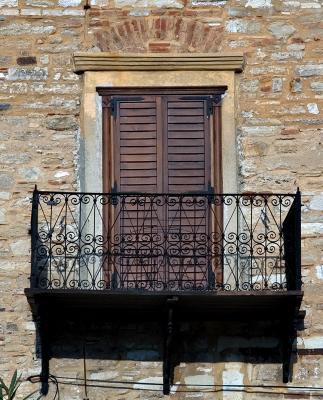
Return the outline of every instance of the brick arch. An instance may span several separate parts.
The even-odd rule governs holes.
[[[184,17],[162,16],[150,17],[131,18],[119,21],[109,22],[106,26],[102,26],[94,34],[96,45],[101,51],[112,52],[134,52],[138,53],[151,52],[173,52],[182,53],[195,52],[208,53],[217,51],[221,42],[223,34],[223,26],[211,26],[207,23]]]

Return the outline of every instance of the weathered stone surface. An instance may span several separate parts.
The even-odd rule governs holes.
[[[323,234],[323,223],[303,223],[302,226],[302,234],[307,236],[314,235]]]
[[[35,80],[37,81],[42,80],[46,80],[48,77],[48,69],[46,68],[35,67],[30,69],[20,68],[9,68],[8,73],[7,79],[10,80]]]
[[[28,65],[37,64],[37,60],[36,57],[32,56],[29,56],[25,57],[18,57],[17,60],[17,64],[20,65]]]
[[[227,21],[225,25],[226,31],[233,33],[243,33],[254,34],[259,32],[261,28],[261,24],[258,22],[254,21],[250,21],[238,19],[235,19]]]
[[[64,7],[79,6],[81,4],[81,0],[59,0],[59,5]]]
[[[53,34],[56,30],[55,26],[49,25],[39,25],[28,23],[23,23],[15,24],[17,23],[12,23],[12,24],[5,26],[0,26],[0,35],[6,36],[29,35],[31,34],[34,35],[48,35]]]
[[[4,209],[0,208],[0,225],[2,225],[7,224],[6,211],[6,209],[2,208]]]
[[[295,33],[296,30],[295,27],[288,23],[283,21],[278,21],[269,25],[269,31],[278,39],[286,39]]]
[[[237,362],[235,366],[234,366],[227,364],[227,368],[223,371],[222,376],[222,383],[225,387],[223,394],[223,399],[226,400],[242,400],[243,398],[243,393],[239,392],[232,392],[233,388],[237,385],[243,385],[244,377],[243,373],[240,372],[240,367]]]
[[[318,105],[315,103],[308,103],[307,106],[308,112],[312,114],[319,114],[319,112]]]
[[[283,82],[282,78],[274,78],[272,82],[272,91],[275,92],[281,92],[283,88]]]
[[[11,104],[0,109],[0,377],[18,368],[26,376],[39,373],[41,360],[35,354],[35,325],[22,290],[29,285],[30,261],[30,198],[35,182],[40,189],[75,190],[80,188],[78,173],[83,167],[82,138],[92,132],[84,131],[78,115],[95,112],[88,103],[85,109],[80,101],[85,78],[73,73],[72,51],[107,51],[119,53],[160,51],[176,53],[244,53],[245,65],[242,73],[236,74],[234,91],[229,88],[222,105],[234,92],[236,108],[232,110],[232,128],[237,134],[237,190],[294,193],[298,185],[302,192],[302,271],[305,294],[302,309],[306,309],[305,329],[299,332],[299,348],[304,351],[295,358],[293,384],[301,383],[307,386],[323,386],[322,355],[303,355],[321,345],[323,299],[322,294],[323,203],[322,113],[323,71],[321,44],[321,4],[314,0],[289,1],[263,0],[90,0],[91,8],[84,13],[85,0],[0,0],[0,104]],[[203,393],[204,386],[196,393],[182,393],[198,383],[229,385],[218,397],[227,400],[258,400],[259,394],[231,391],[230,385],[250,383],[281,385],[282,366],[280,362],[271,362],[270,358],[280,353],[278,337],[267,340],[262,336],[249,337],[255,327],[242,325],[235,333],[220,324],[210,330],[201,325],[195,332],[188,327],[180,331],[180,336],[189,339],[180,347],[208,358],[208,362],[186,362],[176,366],[174,379],[186,387],[175,386],[170,394],[173,399],[189,398],[214,399],[215,393]],[[134,359],[120,360],[120,353],[113,359],[87,359],[88,376],[92,379],[131,381],[128,389],[92,388],[89,398],[125,400],[162,398],[161,335],[148,329],[150,341],[157,334],[156,346],[145,346],[146,339],[136,348],[134,341],[140,329],[135,324],[127,326],[129,338],[121,352]],[[79,343],[72,342],[70,358],[52,358],[50,365],[51,373],[79,378],[84,375],[82,358],[72,358],[73,354],[81,351],[84,342],[82,337]],[[116,328],[112,342],[105,336],[101,344],[95,334],[86,340],[86,345],[105,350],[110,346],[118,348],[119,332]],[[83,400],[83,387],[65,385],[61,389],[60,398],[70,400]],[[263,395],[264,400],[291,400],[296,394],[284,395],[275,393]],[[189,82],[190,76],[188,71],[185,75],[185,87]],[[95,145],[99,155],[101,143],[99,139]],[[54,385],[48,397],[55,398]],[[147,356],[160,361],[146,361]],[[164,85],[171,84],[167,76]],[[226,171],[231,165],[224,165]],[[109,77],[104,84],[111,82]]]
[[[292,92],[295,93],[300,93],[302,90],[302,83],[300,79],[301,78],[295,78],[297,79],[293,79],[290,83],[290,87]]]
[[[18,0],[0,0],[0,7],[17,7],[18,5]]]
[[[28,168],[23,168],[19,169],[19,174],[20,176],[28,181],[32,181],[33,182],[38,180],[42,173],[40,168],[36,167],[32,167]]]
[[[268,8],[272,7],[272,3],[271,0],[248,0],[246,4],[246,7],[257,8]]]
[[[313,90],[317,92],[323,92],[323,81],[319,81],[321,82],[311,82],[311,84],[310,85]]]
[[[77,129],[78,125],[76,120],[75,117],[62,115],[58,115],[56,116],[52,116],[47,118],[46,121],[46,127],[49,129],[57,130],[58,131],[72,129]]]
[[[309,206],[310,209],[315,210],[323,211],[323,193],[316,195],[311,199]]]
[[[194,6],[219,6],[225,4],[227,0],[195,0],[191,0],[191,5]]]
[[[10,244],[10,248],[14,256],[25,256],[30,254],[30,240],[22,239],[21,239]]]
[[[297,67],[296,70],[297,73],[302,77],[319,76],[323,75],[323,64],[305,64],[307,65],[302,65]]]
[[[178,0],[115,0],[115,3],[117,7],[155,7],[176,8],[180,8],[179,9],[184,7],[182,1]]]
[[[11,174],[5,173],[7,172],[1,172],[0,170],[0,189],[1,191],[9,189],[10,190],[11,190],[14,183],[14,181]]]

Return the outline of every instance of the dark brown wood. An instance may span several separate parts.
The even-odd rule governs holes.
[[[221,194],[223,191],[223,185],[222,162],[222,138],[221,115],[221,108],[219,103],[213,105],[213,127],[214,137],[213,150],[214,168],[213,172],[214,178],[213,184],[214,192]],[[223,282],[224,270],[223,272],[224,264],[224,255],[222,250],[220,258],[215,259],[215,263],[213,267],[215,275],[215,279],[216,283],[220,284]],[[216,207],[215,212],[215,217],[218,223],[211,229],[220,237],[223,230],[223,207]]]
[[[103,188],[103,192],[107,193],[111,191],[111,173],[112,175],[111,166],[112,168],[111,160],[111,156],[110,151],[112,143],[111,138],[111,117],[110,108],[108,107],[109,99],[105,96],[102,100],[104,105],[102,109],[102,127],[103,131],[102,140],[102,166]],[[112,216],[111,214],[112,210],[108,207],[103,207],[103,216],[104,226],[106,227],[106,231],[110,233],[111,227]],[[110,263],[108,259],[106,259],[102,267],[103,271],[104,280],[109,284],[111,280],[111,267]]]
[[[127,96],[132,95],[136,96],[145,94],[156,95],[172,94],[175,95],[187,94],[196,96],[199,95],[211,95],[222,94],[226,92],[228,86],[217,86],[213,87],[207,86],[201,86],[199,87],[155,87],[151,88],[143,87],[121,87],[117,88],[107,87],[97,87],[97,91],[100,96],[109,96],[113,95],[117,96],[122,95]]]
[[[223,193],[223,184],[222,161],[222,123],[221,112],[221,108],[218,103],[217,105],[214,105],[213,118],[214,140],[214,188],[216,193]]]
[[[213,108],[213,118],[209,117],[210,101],[223,92],[224,88],[190,89],[141,89],[130,88],[125,90],[98,89],[99,93],[105,95],[105,104],[114,104],[111,143],[113,166],[105,164],[106,171],[113,169],[113,178],[110,182],[111,188],[120,192],[169,193],[207,192],[211,186],[216,188],[217,193],[222,188],[221,151],[221,115],[219,105]],[[211,216],[205,214],[206,221],[202,221],[198,210],[191,214],[181,209],[180,213],[185,212],[185,217],[176,220],[176,211],[164,207],[154,210],[156,214],[149,228],[140,210],[128,206],[127,213],[119,219],[116,231],[125,233],[139,228],[133,227],[133,221],[144,226],[145,231],[154,225],[171,223],[173,232],[177,230],[189,234],[192,227],[196,225],[196,233],[206,234],[213,229]],[[222,261],[212,266],[218,281],[222,279]],[[214,149],[213,182],[211,182],[211,148]],[[133,276],[139,273],[135,264],[128,270]],[[222,224],[222,210],[217,206],[217,218]],[[194,267],[185,266],[189,274],[197,274]],[[213,143],[211,143],[211,130],[210,121],[213,121]],[[167,232],[167,225],[160,228]],[[107,120],[103,129],[106,129]],[[182,262],[179,256],[178,263]]]

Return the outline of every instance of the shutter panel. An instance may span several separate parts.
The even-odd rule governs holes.
[[[197,100],[189,96],[178,98],[169,96],[167,103],[167,169],[168,175],[166,179],[166,191],[170,193],[205,192],[208,188],[209,178],[209,155],[210,151],[209,134],[209,121],[207,117],[207,100],[202,98]],[[193,206],[191,201],[186,207],[183,203],[180,213],[177,206],[167,212],[172,225],[172,229],[176,231],[179,225],[183,233],[187,234],[200,233],[206,233],[206,211],[205,207]]]
[[[203,192],[207,190],[209,181],[208,154],[210,152],[209,135],[209,122],[206,111],[206,100],[195,100],[187,96],[186,100],[176,98],[169,96],[167,103],[167,164],[168,176],[166,182],[166,190],[171,193],[196,192]]]
[[[115,119],[116,145],[115,175],[117,183],[117,190],[121,192],[148,192],[152,193],[160,191],[159,182],[159,174],[157,142],[158,142],[158,121],[157,102],[155,96],[144,96],[140,102],[127,97],[123,101],[122,97],[116,100],[117,113]]]
[[[135,193],[156,193],[162,191],[162,149],[160,145],[161,139],[161,100],[155,96],[143,96],[141,100],[132,100],[131,97],[118,98],[116,102],[115,133],[116,146],[115,163],[115,175],[118,192]],[[163,229],[160,225],[161,218],[160,214],[161,210],[149,201],[149,197],[142,196],[138,202],[138,197],[129,194],[121,197],[117,210],[118,220],[115,228],[121,239],[120,246],[120,255],[117,260],[119,285],[124,288],[134,288],[138,286],[143,289],[149,289],[150,282],[146,278],[155,276],[156,265],[160,262],[158,257],[152,253],[147,255],[150,248],[147,239],[158,236]]]
[[[209,121],[207,117],[207,99],[202,97],[198,99],[188,95],[183,97],[176,95],[147,95],[138,100],[123,96],[119,97],[116,102],[114,125],[115,156],[114,171],[118,192],[174,193],[206,192],[210,179],[210,146]],[[183,197],[184,201],[180,202],[177,196],[175,202],[166,203],[162,206],[149,204],[148,198],[139,203],[132,203],[130,194],[125,202],[120,203],[116,212],[119,216],[116,232],[123,238],[119,260],[118,274],[121,286],[129,288],[141,281],[142,287],[148,289],[150,279],[156,280],[156,285],[166,279],[171,286],[181,283],[189,286],[194,281],[202,287],[206,285],[208,269],[204,240],[208,232],[209,219],[207,213],[208,208],[204,197],[197,197],[198,201],[194,202],[196,197],[188,195]],[[166,258],[160,251],[166,245],[162,242],[165,232],[168,232],[167,246],[169,254]],[[149,256],[141,256],[137,251],[146,245]],[[153,237],[153,251],[149,254],[151,245],[144,242]],[[168,277],[163,276],[167,271]]]
[[[209,155],[210,151],[209,132],[209,121],[207,117],[207,98],[196,99],[192,96],[179,97],[169,96],[167,102],[167,140],[166,153],[167,165],[166,190],[170,193],[204,192],[208,189],[209,177]],[[183,287],[190,287],[194,285],[201,288],[207,286],[208,263],[207,263],[205,238],[208,233],[208,207],[204,197],[185,195],[182,200],[168,207],[167,212],[168,229],[171,234],[169,241],[170,248],[176,249],[169,258],[169,279],[174,282],[182,282]]]

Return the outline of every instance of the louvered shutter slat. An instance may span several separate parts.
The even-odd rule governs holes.
[[[167,188],[170,192],[204,191],[207,189],[208,179],[206,169],[206,165],[208,138],[207,119],[206,112],[205,101],[201,100],[194,101],[188,97],[184,100],[173,99],[170,97],[167,103],[167,157],[168,163],[167,167],[168,171]]]
[[[117,177],[118,190],[122,192],[158,192],[157,169],[157,105],[155,99],[150,96],[144,96],[141,101],[132,101],[120,99],[117,103],[118,107],[116,122],[116,129],[118,136],[118,159],[115,166]]]

